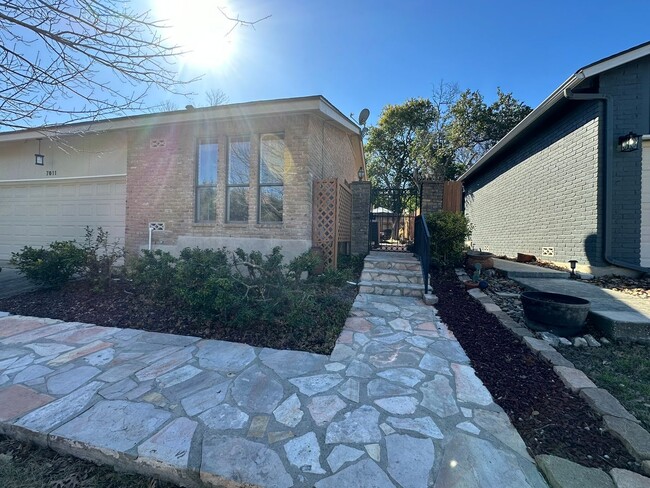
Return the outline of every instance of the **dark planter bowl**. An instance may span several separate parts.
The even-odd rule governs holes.
[[[482,270],[494,268],[494,262],[493,260],[494,254],[488,252],[484,252],[471,250],[466,253],[467,261],[467,266],[473,269],[475,264],[481,264],[481,268]]]
[[[581,298],[562,294],[540,292],[525,292],[520,295],[527,325],[532,329],[538,331],[548,331],[563,337],[575,336],[582,330],[590,308],[590,301]]]

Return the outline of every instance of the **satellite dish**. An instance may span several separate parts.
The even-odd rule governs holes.
[[[361,110],[359,117],[359,124],[365,126],[367,120],[370,114],[370,113],[369,109],[365,108]]]

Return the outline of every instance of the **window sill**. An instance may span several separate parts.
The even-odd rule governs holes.
[[[217,222],[215,221],[211,221],[209,222],[195,222],[192,224],[194,228],[195,227],[212,227],[216,226]]]

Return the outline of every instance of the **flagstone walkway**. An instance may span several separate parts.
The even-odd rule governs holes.
[[[517,432],[477,377],[460,345],[431,308],[415,298],[359,294],[332,356],[257,348],[234,343],[18,316],[0,317],[0,431],[17,438],[33,440],[73,455],[160,477],[187,485],[239,486],[245,483],[273,487],[496,487],[546,487]]]

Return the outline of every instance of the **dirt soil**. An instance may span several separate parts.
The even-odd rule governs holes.
[[[307,351],[329,355],[344,324],[334,327],[312,327],[310,317],[305,317],[305,327],[312,330],[299,334],[280,323],[269,323],[261,321],[239,328],[237,323],[222,323],[198,317],[174,307],[155,303],[136,293],[127,281],[115,281],[108,292],[94,293],[84,281],[70,282],[62,290],[39,290],[0,300],[0,310],[19,315],[42,317],[95,324],[100,326],[128,328],[244,343],[254,346]],[[356,287],[348,286],[338,292],[349,310],[357,292]]]
[[[605,431],[602,421],[581,398],[566,388],[547,362],[537,357],[512,333],[500,324],[497,318],[484,310],[480,303],[471,298],[455,275],[451,274],[433,274],[432,281],[433,293],[439,297],[439,302],[436,306],[442,319],[453,332],[468,355],[477,374],[492,394],[495,400],[506,412],[533,455],[550,454],[566,458],[585,466],[596,467],[607,471],[613,467],[628,469],[641,473],[640,466],[618,440]]]

